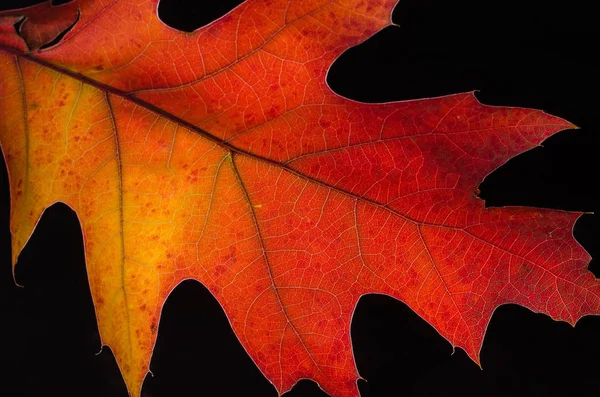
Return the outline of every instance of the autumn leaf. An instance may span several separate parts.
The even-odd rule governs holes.
[[[589,257],[570,234],[578,213],[515,207],[486,209],[476,193],[482,178],[512,157],[533,147],[556,132],[573,127],[569,122],[536,110],[481,105],[472,93],[374,105],[355,102],[335,95],[325,84],[326,71],[338,55],[389,25],[395,0],[319,2],[249,1],[213,23],[188,35],[165,26],[156,16],[156,1],[116,2],[75,1],[55,8],[47,4],[0,14],[0,139],[10,176],[13,267],[45,208],[60,200],[76,210],[83,230],[89,279],[102,341],[112,349],[131,394],[138,395],[148,369],[164,299],[181,281],[192,277],[205,285],[221,303],[241,344],[280,394],[288,390],[301,378],[313,379],[330,395],[358,395],[349,331],[351,315],[360,296],[367,293],[388,294],[406,303],[454,346],[460,347],[477,363],[485,329],[496,306],[514,302],[572,324],[584,315],[598,313],[600,285],[586,267]]]

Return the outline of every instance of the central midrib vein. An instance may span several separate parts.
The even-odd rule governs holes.
[[[239,148],[213,135],[209,132],[166,111],[146,101],[128,93],[69,70],[28,54],[0,45],[0,51],[4,51],[12,55],[16,55],[42,66],[55,71],[94,87],[108,94],[120,97],[171,121],[197,134],[221,147],[231,153],[247,156],[254,159],[285,170],[299,177],[347,196],[361,200],[368,203],[388,210],[401,218],[419,225],[440,227],[457,230],[464,230],[464,228],[420,221],[407,215],[400,213],[385,205],[360,195],[332,185],[298,171],[288,165],[256,154]]]

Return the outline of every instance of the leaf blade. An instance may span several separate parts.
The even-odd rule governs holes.
[[[59,199],[79,212],[86,241],[90,279],[103,340],[112,346],[131,393],[138,394],[147,369],[163,300],[182,279],[193,277],[207,285],[223,305],[238,336],[256,363],[281,393],[290,389],[299,378],[312,378],[333,395],[356,395],[357,374],[351,351],[348,322],[359,295],[370,292],[386,293],[406,302],[454,345],[462,346],[475,361],[495,303],[515,300],[536,310],[543,305],[534,298],[547,296],[564,305],[544,308],[557,318],[573,321],[577,316],[597,311],[596,281],[577,273],[589,258],[568,233],[578,215],[545,211],[544,221],[534,212],[517,208],[486,210],[473,192],[482,177],[511,157],[571,124],[541,112],[514,108],[493,108],[479,104],[471,93],[418,101],[373,105],[360,104],[334,95],[323,82],[329,63],[348,46],[358,43],[387,24],[393,2],[373,2],[358,4],[323,3],[308,11],[302,3],[281,2],[263,9],[250,2],[193,35],[183,35],[160,25],[151,1],[134,5],[116,2],[94,8],[80,1],[81,19],[59,45],[35,54],[27,80],[34,82],[40,94],[23,102],[37,114],[23,123],[29,130],[43,131],[35,139],[42,148],[26,165],[38,161],[37,199],[27,228],[14,228],[28,237],[44,208]],[[76,186],[94,184],[87,208],[71,196],[73,188],[65,185],[55,192],[42,180],[63,181],[61,173],[72,169],[62,163],[56,136],[43,137],[44,124],[53,125],[51,136],[65,130],[54,121],[54,111],[62,106],[54,88],[61,78],[89,90],[103,111],[79,117],[86,125],[102,124],[94,135],[95,168],[77,167],[84,180],[71,182]],[[572,280],[550,292],[545,256],[536,254],[537,270],[514,271],[518,278],[543,285],[539,291],[523,282],[521,298],[500,285],[513,273],[513,245],[504,250],[505,239],[514,237],[523,246],[521,234],[534,232],[532,241],[576,253],[570,261],[554,254],[566,275],[584,287],[574,288]],[[468,289],[452,276],[466,268],[467,275],[477,271],[495,275],[495,287],[489,290],[472,281]],[[185,54],[182,49],[210,36],[215,40],[200,44],[214,50],[218,41],[231,42],[207,67],[203,49]],[[578,288],[587,305],[569,309],[561,291],[572,293]],[[481,236],[499,231],[515,216],[509,236],[491,244]],[[446,250],[459,251],[473,261],[458,267],[447,261]],[[113,21],[121,13],[143,22],[120,26]],[[76,103],[68,114],[59,114],[69,136]],[[262,28],[239,36],[239,27],[261,22]],[[496,262],[500,275],[490,270],[482,251]],[[479,295],[491,294],[492,305],[482,305]],[[167,61],[178,55],[185,59],[184,66]],[[5,133],[2,150],[16,139]],[[268,25],[273,12],[284,22]],[[16,239],[16,256],[27,238]],[[385,257],[378,249],[396,245]],[[380,225],[393,225],[389,234],[383,234]],[[118,208],[96,208],[108,201]],[[369,262],[377,256],[384,266]],[[69,153],[70,161],[83,158]],[[496,225],[491,231],[479,224]],[[77,53],[78,45],[90,51]],[[117,36],[129,42],[113,42]]]

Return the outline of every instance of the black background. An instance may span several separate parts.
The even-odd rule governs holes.
[[[335,92],[358,101],[376,102],[436,96],[479,89],[478,98],[485,104],[534,107],[565,118],[582,128],[556,134],[540,147],[517,157],[487,177],[480,188],[488,206],[522,205],[590,212],[598,210],[599,197],[597,192],[600,121],[598,116],[599,66],[597,59],[599,31],[590,0],[551,3],[546,0],[513,0],[493,1],[401,0],[392,18],[401,27],[389,27],[361,45],[346,52],[333,64],[327,81]],[[483,372],[458,348],[453,355],[450,345],[404,304],[382,295],[361,298],[352,322],[353,346],[359,372],[368,382],[359,381],[362,396],[520,396],[593,396],[600,395],[600,317],[585,317],[575,328],[514,305],[501,306],[493,316],[481,352]],[[128,396],[109,347],[101,350],[84,263],[81,232],[75,214],[63,204],[48,209],[19,259],[15,278],[25,289],[13,285],[10,266],[9,198],[5,167],[0,174],[0,396]],[[172,293],[165,305],[151,367],[155,376],[145,380],[143,397],[176,396],[277,396],[276,391],[254,366],[231,331],[222,309],[202,285],[187,280]],[[158,13],[167,24],[187,31],[202,26],[234,7],[239,1],[210,2],[162,0]],[[596,258],[598,254],[598,215],[585,215],[575,224],[575,238]],[[326,396],[313,382],[301,381],[287,396]],[[36,0],[2,0],[1,8],[17,7]],[[590,270],[600,276],[598,261],[591,261]]]

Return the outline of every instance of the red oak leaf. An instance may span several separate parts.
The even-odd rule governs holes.
[[[516,207],[486,209],[475,191],[484,177],[512,157],[535,146],[558,131],[574,127],[569,122],[534,109],[483,106],[472,93],[384,104],[364,104],[336,96],[324,82],[329,66],[342,52],[389,25],[395,0],[288,1],[250,0],[215,22],[188,35],[168,27],[156,17],[157,0],[119,1],[79,1],[56,7],[47,4],[0,14],[0,140],[9,171],[11,194],[11,224],[14,264],[45,208],[60,200],[78,212],[84,236],[89,279],[103,344],[111,346],[130,392],[138,396],[148,369],[164,299],[183,280],[193,277],[205,285],[222,305],[237,336],[258,367],[281,394],[302,378],[314,379],[329,395],[358,396],[350,336],[350,319],[359,298],[366,293],[388,294],[406,303],[452,344],[478,362],[485,330],[495,308],[506,303],[516,303],[573,324],[584,315],[600,312],[600,284],[585,267],[590,258],[570,234],[578,213]]]

